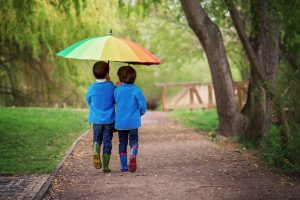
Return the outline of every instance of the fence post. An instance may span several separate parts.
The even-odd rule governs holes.
[[[166,111],[166,101],[167,95],[166,90],[166,86],[162,86],[162,110],[165,111]]]
[[[208,102],[208,108],[212,108],[213,106],[212,91],[212,85],[209,84],[208,87],[208,99],[209,97]]]
[[[237,89],[238,104],[238,107],[240,111],[242,108],[242,93],[240,85],[239,87],[238,85],[236,89]]]
[[[193,91],[193,87],[191,87],[189,88],[190,98],[190,104],[193,105],[194,104]],[[190,108],[191,111],[194,109]]]

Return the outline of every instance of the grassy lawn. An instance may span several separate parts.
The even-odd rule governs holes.
[[[88,129],[87,118],[87,111],[80,110],[64,109],[36,108],[0,108],[0,143],[1,147],[0,152],[1,156],[0,165],[0,174],[16,174],[39,173],[49,172],[53,171],[65,154],[67,150],[72,144],[82,133]]]
[[[187,109],[180,109],[172,111],[172,117],[178,122],[190,128],[196,129],[204,131],[213,131],[217,128],[218,124],[218,118],[216,110],[212,109],[212,110],[200,110],[191,111]]]

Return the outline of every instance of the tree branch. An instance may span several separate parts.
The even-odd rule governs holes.
[[[203,24],[205,20],[210,20],[209,18],[203,9],[197,1],[193,1],[181,0],[181,3],[186,16],[187,21],[189,25],[199,38],[201,38],[200,42],[202,42],[208,39],[208,36],[204,33],[208,31],[201,30],[206,28]]]
[[[266,77],[265,73],[260,70],[263,69],[262,64],[260,63],[258,58],[251,44],[245,31],[244,32],[243,24],[239,16],[238,10],[237,9],[232,0],[225,0],[225,2],[227,6],[229,11],[234,25],[236,29],[238,35],[241,41],[247,55],[252,66],[253,66],[253,70],[257,73],[262,82],[266,81]]]
[[[11,88],[0,88],[0,94],[3,94],[16,96],[20,98],[31,99],[32,99],[29,95],[17,89]]]

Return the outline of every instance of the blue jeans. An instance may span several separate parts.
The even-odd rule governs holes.
[[[103,153],[107,154],[111,154],[112,146],[113,131],[114,127],[114,123],[110,124],[93,124],[94,135],[93,139],[93,143],[98,143],[101,145],[103,142]]]
[[[129,139],[129,145],[131,149],[133,146],[137,146],[135,147],[138,148],[138,129],[131,129],[129,130],[118,130],[119,140],[119,152],[120,154],[127,153],[128,137]]]

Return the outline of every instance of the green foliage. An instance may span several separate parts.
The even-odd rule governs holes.
[[[7,105],[72,106],[85,107],[84,99],[86,87],[94,80],[91,71],[92,62],[86,62],[64,59],[56,57],[55,53],[67,46],[79,40],[98,35],[107,35],[109,29],[113,28],[113,34],[133,40],[145,46],[160,57],[163,63],[159,68],[150,68],[138,67],[138,83],[150,99],[158,99],[160,91],[158,88],[153,89],[153,82],[180,80],[184,81],[209,80],[207,64],[202,65],[199,45],[194,46],[194,38],[189,34],[184,37],[180,37],[175,33],[180,30],[180,34],[184,34],[183,28],[175,23],[172,24],[173,36],[168,38],[167,30],[171,28],[166,21],[160,24],[161,20],[157,16],[153,21],[148,19],[146,23],[142,17],[134,16],[127,18],[115,2],[110,2],[104,1],[84,1],[78,5],[75,1],[51,1],[47,2],[29,1],[33,3],[30,9],[26,9],[23,21],[17,20],[19,10],[25,9],[21,3],[17,9],[11,4],[4,1],[0,16],[6,29],[1,29],[1,44],[1,62],[0,75],[1,79],[0,88],[0,104]],[[184,55],[180,45],[184,47],[184,51],[189,50],[200,55],[199,59],[194,58],[192,66],[190,66],[189,58],[193,58],[192,54]],[[195,73],[198,69],[193,66],[199,66],[205,74]],[[186,79],[179,75],[180,71],[185,71]],[[81,11],[80,15],[75,16],[79,7]],[[175,38],[174,42],[170,47],[170,41]],[[121,65],[119,64],[112,64],[114,68]],[[186,69],[180,66],[189,65]],[[151,33],[147,30],[151,28]],[[152,37],[158,34],[158,37]]]
[[[300,69],[300,26],[299,21],[300,11],[299,6],[300,8],[300,1],[289,1],[279,0],[272,3],[276,4],[275,5],[278,12],[279,19],[282,31],[282,47],[283,55],[294,69]]]
[[[218,118],[216,110],[198,110],[192,111],[184,109],[180,109],[172,111],[172,116],[177,122],[181,123],[190,128],[196,129],[204,131],[215,131],[218,125]]]
[[[272,127],[269,132],[269,137],[267,142],[263,144],[264,154],[264,160],[271,166],[279,167],[288,172],[300,171],[300,105],[300,89],[299,85],[300,75],[300,71],[296,69],[284,58],[281,63],[281,67],[278,72],[276,81],[278,86],[277,88],[279,92],[276,97],[276,101],[280,101],[283,106],[289,128],[289,133],[283,132],[281,125],[275,126]],[[285,141],[285,136],[287,137],[288,141]],[[276,110],[277,108],[273,108]]]
[[[124,0],[118,0],[119,7],[121,8],[123,12],[126,12],[127,16],[129,16],[133,14],[136,14],[144,17],[152,10],[157,8],[157,5],[162,3],[162,1],[160,0],[144,0],[140,1]]]
[[[162,63],[159,67],[151,67],[137,66],[138,76],[137,83],[145,92],[147,99],[157,101],[160,97],[160,89],[152,87],[154,82],[205,81],[211,81],[209,68],[198,40],[186,23],[179,1],[131,1],[129,6],[122,5],[123,1],[87,0],[72,0],[66,1],[58,0],[36,1],[38,0],[16,1],[0,1],[0,18],[1,22],[0,39],[0,95],[0,105],[39,106],[56,106],[63,107],[67,106],[80,107],[86,107],[84,100],[86,89],[93,80],[91,69],[93,62],[86,62],[60,58],[54,55],[64,48],[80,40],[99,35],[107,35],[111,28],[114,35],[130,39],[144,46],[161,59]],[[112,69],[111,74],[114,82],[116,79],[115,72],[120,63],[112,63]],[[240,79],[240,72],[233,64],[233,76],[236,80]],[[236,50],[233,46],[229,51]]]
[[[90,2],[88,6],[85,1],[76,0],[68,1],[31,1],[30,5],[21,1],[1,1],[0,18],[3,27],[0,32],[0,77],[1,75],[0,90],[1,95],[0,102],[3,105],[28,105],[51,106],[55,105],[62,106],[67,105],[80,107],[84,105],[82,96],[86,92],[81,89],[87,87],[88,81],[92,79],[83,66],[82,62],[73,61],[56,57],[55,53],[67,46],[79,40],[101,34],[107,34],[111,23],[107,22],[107,17],[116,15],[116,9],[108,9],[101,12],[97,12],[102,5],[108,8],[112,6],[110,2],[104,1],[96,1],[102,4],[94,6],[95,2]],[[85,9],[86,12],[80,14],[79,10]],[[97,25],[101,23],[101,27]]]
[[[267,140],[255,141],[249,138],[244,135],[230,137],[229,140],[240,143],[246,148],[251,150],[253,154],[260,157],[265,164],[270,167],[280,169],[284,171],[282,172],[289,173],[300,173],[300,157],[299,159],[300,151],[300,145],[299,128],[296,133],[295,127],[291,127],[292,132],[293,136],[288,144],[284,144],[282,140],[282,127],[276,124],[272,124],[269,130],[268,136]]]
[[[289,128],[289,133],[284,133],[279,126],[270,130],[270,136],[267,143],[264,145],[266,154],[264,157],[267,162],[271,165],[280,167],[289,172],[292,171],[300,171],[300,130],[300,89],[299,85],[300,75],[300,37],[299,12],[300,1],[286,1],[280,0],[278,1],[272,2],[276,9],[280,24],[282,40],[281,44],[282,57],[276,80],[278,92],[276,97],[276,101],[279,101],[283,106]],[[285,135],[289,141],[284,141]]]
[[[0,152],[1,156],[0,167],[0,174],[9,174],[40,173],[49,172],[53,171],[65,154],[70,145],[88,128],[87,120],[87,111],[83,110],[61,109],[50,109],[28,108],[0,108],[1,115],[0,116],[0,141],[1,147]]]
[[[282,145],[281,134],[281,128],[277,126],[274,125],[270,128],[268,141],[264,142],[261,143],[262,158],[265,162],[267,164],[271,167],[281,168],[285,172],[289,173],[300,172],[299,146],[300,142],[299,138],[296,138],[290,142],[287,147],[283,144]]]

